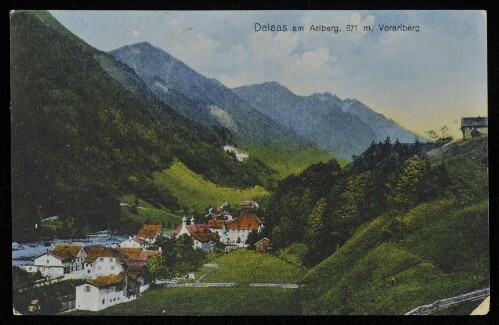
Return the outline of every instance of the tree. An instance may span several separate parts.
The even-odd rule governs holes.
[[[248,248],[253,249],[255,248],[255,244],[259,239],[258,233],[256,231],[252,230],[248,235],[246,241],[247,246],[248,244]]]
[[[326,235],[324,224],[324,215],[326,207],[326,198],[321,198],[317,203],[315,207],[312,211],[308,219],[306,234],[306,242],[309,249],[309,255],[306,260],[311,264],[315,264],[322,256],[322,244]]]
[[[441,140],[442,138],[442,140],[445,139],[448,134],[447,135],[448,129],[449,128],[445,125],[441,127],[440,130],[442,134]]]
[[[429,163],[418,156],[414,156],[405,163],[404,169],[398,180],[397,184],[392,190],[388,197],[388,201],[392,209],[403,212],[414,206],[421,201],[421,197],[423,192],[422,185],[430,170]]]
[[[146,271],[145,275],[146,279],[145,279],[147,282],[157,280],[155,279],[160,279],[165,277],[166,273],[166,268],[165,261],[162,255],[157,255],[149,257],[146,266]]]
[[[436,131],[432,130],[429,130],[424,133],[429,136],[432,139],[436,140],[438,139],[438,135]]]

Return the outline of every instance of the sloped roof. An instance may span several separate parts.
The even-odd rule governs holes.
[[[228,221],[226,220],[209,220],[207,224],[208,229],[209,228],[218,229],[222,228],[222,226]]]
[[[137,237],[133,237],[132,240],[140,244],[142,244],[146,241]]]
[[[243,214],[239,216],[233,220],[228,222],[227,223],[226,225],[228,229],[239,230],[257,230],[262,223],[263,225],[263,222],[256,215],[251,213],[252,214]]]
[[[76,257],[81,250],[83,246],[76,244],[63,244],[59,243],[61,244],[56,244],[52,250],[51,249],[50,254],[59,259],[64,260],[69,260]]]
[[[142,250],[139,255],[137,259],[143,261],[147,261],[149,257],[159,255],[161,255],[161,253],[160,251],[150,250]]]
[[[148,225],[143,225],[142,229],[140,229],[136,237],[143,238],[152,238],[156,237],[161,229],[161,225],[160,224],[154,225],[156,224],[146,224]]]
[[[95,261],[98,257],[115,257],[116,255],[115,251],[111,248],[106,247],[101,245],[91,245],[93,246],[88,246],[84,247],[85,251],[86,251],[87,255],[85,259],[86,262],[91,262]]]
[[[125,254],[130,258],[135,260],[139,258],[139,256],[142,250],[141,248],[118,248],[119,251]]]
[[[466,118],[462,118],[461,124],[461,128],[468,127],[487,127],[488,125],[488,118],[486,117],[464,117]]]
[[[125,272],[121,272],[120,274],[116,275],[110,275],[99,277],[95,279],[91,279],[87,280],[87,283],[94,285],[98,287],[103,287],[116,284],[122,283],[125,278],[126,274]]]
[[[264,241],[266,241],[270,243],[270,240],[267,238],[265,237],[255,243],[255,245],[256,245]]]
[[[191,235],[193,237],[199,241],[202,242],[206,242],[210,240],[214,240],[217,238],[216,237],[215,233],[211,232],[207,226],[208,225],[202,224],[195,224],[193,225],[186,225],[187,230]],[[180,225],[175,228],[173,234],[177,236],[180,231],[182,226]]]

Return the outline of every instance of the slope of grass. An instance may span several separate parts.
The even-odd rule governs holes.
[[[216,205],[226,201],[233,206],[238,206],[241,201],[253,199],[257,197],[265,196],[269,194],[267,190],[260,186],[256,186],[252,188],[243,189],[226,187],[220,186],[205,179],[201,176],[188,169],[182,162],[177,161],[165,170],[154,174],[155,182],[160,185],[165,187],[175,196],[182,207],[186,207],[193,211],[204,211],[207,207]]]
[[[296,290],[273,288],[243,287],[212,287],[198,288],[192,287],[190,288],[173,288],[151,289],[144,292],[139,299],[131,302],[114,306],[99,312],[76,311],[67,315],[158,315],[165,316],[172,315],[176,316],[189,315],[225,315],[299,315],[300,311],[299,303],[294,297]]]
[[[320,162],[326,162],[333,158],[329,153],[314,148],[308,147],[298,151],[290,151],[282,148],[276,147],[249,146],[242,148],[246,152],[248,152],[250,156],[254,156],[276,171],[279,177],[283,178],[291,174],[298,174],[306,168],[313,164]],[[341,166],[342,166],[347,162],[336,157]]]
[[[432,150],[428,154],[433,165],[443,164],[446,168],[449,174],[450,179],[455,185],[461,200],[475,201],[482,200],[488,197],[488,136],[457,141],[442,147]]]
[[[304,286],[299,290],[304,314],[403,314],[417,306],[488,286],[489,277],[488,270],[489,257],[488,252],[487,201],[465,207],[456,206],[452,200],[442,200],[421,204],[402,216],[383,215],[360,228],[350,240],[334,254],[309,271],[302,280]]]
[[[297,282],[304,273],[305,269],[292,264],[272,255],[263,253],[257,253],[251,250],[236,250],[228,253],[211,261],[211,263],[218,263],[219,269],[205,278],[204,282],[234,282],[238,284],[259,283],[292,283]]]

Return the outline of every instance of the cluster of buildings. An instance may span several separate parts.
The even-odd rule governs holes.
[[[85,283],[76,287],[75,301],[71,303],[76,309],[98,311],[116,304],[130,301],[136,299],[138,295],[149,287],[142,275],[149,258],[161,254],[161,248],[151,249],[159,238],[169,236],[163,232],[161,225],[147,224],[142,227],[137,234],[112,247],[97,245],[84,246],[77,244],[56,244],[53,249],[35,258],[33,265],[27,266],[26,271],[31,273],[40,272],[42,276],[49,278],[84,279]],[[216,242],[219,241],[233,248],[245,247],[248,236],[252,231],[261,232],[264,226],[263,221],[249,210],[258,208],[257,202],[245,201],[241,203],[242,213],[234,219],[226,209],[226,202],[215,209],[210,209],[207,217],[209,221],[205,224],[197,224],[192,217],[189,224],[184,216],[181,224],[175,228],[172,234],[172,238],[178,238],[183,235],[192,236],[194,248],[210,252],[216,250]],[[258,247],[269,246],[266,238],[258,243]]]
[[[187,224],[187,219],[183,217],[181,225],[177,226],[173,232],[173,236],[177,237],[185,234],[192,237],[194,248],[199,248],[204,250],[210,252],[216,249],[216,239],[231,248],[238,248],[247,247],[246,242],[248,235],[252,232],[260,233],[264,229],[264,225],[263,221],[250,211],[258,208],[258,204],[253,201],[243,201],[240,205],[242,212],[238,217],[234,218],[226,208],[229,205],[225,202],[215,209],[210,208],[206,217],[209,221],[205,224],[196,224],[194,218],[191,218],[189,224]]]
[[[77,244],[57,244],[50,250],[35,259],[33,265],[26,267],[26,271],[31,273],[40,272],[42,276],[50,278],[79,279],[84,279],[85,283],[76,287],[75,301],[71,304],[76,308],[82,310],[98,311],[113,305],[129,301],[137,298],[139,293],[149,288],[143,277],[143,272],[149,258],[161,254],[161,248],[154,250],[147,249],[162,235],[161,225],[144,225],[137,235],[132,238],[112,247],[97,245],[84,246]]]

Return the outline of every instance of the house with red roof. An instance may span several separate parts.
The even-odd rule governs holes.
[[[174,238],[179,238],[180,236],[185,235],[192,237],[193,241],[193,247],[198,249],[202,249],[207,252],[211,252],[215,250],[216,246],[216,235],[208,228],[206,224],[195,224],[194,218],[191,218],[189,226],[187,223],[187,219],[183,216],[182,224],[176,227],[173,233]]]
[[[86,257],[86,252],[81,245],[60,243],[55,245],[53,249],[48,251],[44,254],[34,259],[34,265],[26,267],[26,271],[33,273],[40,271],[43,276],[54,277],[64,276],[66,274],[81,270],[84,268],[84,261]]]
[[[207,228],[214,233],[217,233],[222,242],[228,245],[235,245],[240,247],[244,247],[248,236],[251,231],[255,231],[259,233],[264,229],[264,222],[253,213],[244,213],[234,219],[218,219],[215,217],[208,221]]]
[[[151,245],[155,243],[156,239],[164,235],[160,224],[145,224],[139,231],[135,237],[145,241],[146,245]]]
[[[161,255],[161,246],[158,250],[144,250],[140,248],[118,248],[118,251],[125,257],[126,261],[127,271],[140,272],[143,270],[147,263],[148,259],[152,256]]]
[[[263,230],[264,224],[262,220],[252,213],[244,213],[234,219],[229,221],[224,225],[225,227],[224,241],[228,244],[236,245],[240,247],[244,247],[246,245],[246,241],[250,232],[255,230],[258,234]]]
[[[257,209],[259,207],[258,203],[254,201],[247,200],[240,203],[240,207],[242,210],[251,209]]]

